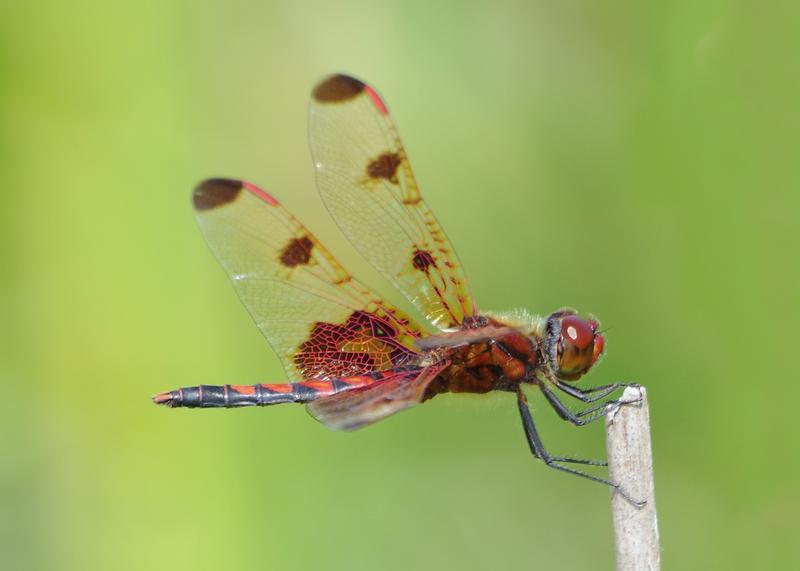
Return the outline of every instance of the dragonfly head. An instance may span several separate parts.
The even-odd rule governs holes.
[[[553,313],[547,319],[546,349],[550,368],[558,379],[565,381],[576,381],[591,369],[603,353],[605,344],[604,337],[598,332],[599,324],[594,318],[584,319],[579,317],[575,311],[565,309]]]

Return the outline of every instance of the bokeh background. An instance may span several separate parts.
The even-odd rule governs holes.
[[[2,381],[0,487],[0,564],[3,569],[608,569],[614,565],[608,489],[549,470],[529,456],[511,395],[445,396],[358,433],[327,432],[299,407],[222,411],[167,410],[150,404],[150,394],[185,384],[282,380],[283,372],[204,244],[188,206],[191,187],[211,175],[249,178],[271,190],[376,289],[389,291],[340,237],[316,194],[306,138],[306,106],[312,83],[333,70],[354,73],[376,85],[392,108],[426,197],[457,246],[481,308],[549,311],[567,304],[597,314],[609,329],[608,355],[586,383],[635,380],[649,386],[664,567],[671,569],[786,569],[800,561],[797,383],[800,142],[797,4],[706,1],[650,2],[243,2],[67,2],[0,2],[0,377]],[[534,398],[540,432],[554,453],[604,457],[601,425],[575,430]]]

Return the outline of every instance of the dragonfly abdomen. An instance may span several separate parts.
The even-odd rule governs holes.
[[[181,388],[157,394],[153,398],[154,403],[174,407],[199,408],[229,408],[245,406],[266,406],[285,403],[305,403],[343,391],[373,383],[375,379],[371,376],[361,376],[342,379],[324,380],[312,380],[295,383],[261,384],[251,385],[201,385]]]

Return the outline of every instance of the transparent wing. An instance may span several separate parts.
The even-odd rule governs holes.
[[[400,138],[384,104],[374,89],[349,76],[335,75],[324,80],[313,91],[309,112],[309,139],[317,173],[317,184],[322,198],[340,228],[357,250],[381,273],[386,276],[433,325],[443,329],[456,327],[467,317],[474,315],[476,311],[462,267],[452,246],[420,193]]]
[[[419,403],[423,400],[426,388],[448,364],[440,363],[429,367],[395,371],[385,373],[384,379],[367,386],[356,388],[309,402],[306,406],[312,416],[332,429],[351,430],[370,424]]]
[[[308,230],[269,194],[251,183],[228,179],[209,179],[196,187],[193,196],[196,217],[210,248],[229,276],[240,298],[261,331],[281,359],[289,378],[295,381],[347,377],[388,370],[415,363],[419,356],[413,344],[421,335],[421,329],[399,310],[393,307],[352,278]]]

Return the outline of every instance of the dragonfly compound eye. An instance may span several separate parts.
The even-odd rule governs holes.
[[[596,323],[585,320],[575,315],[569,315],[562,318],[560,335],[558,341],[557,361],[558,367],[558,376],[565,380],[575,380],[588,371],[602,352],[604,343],[602,335],[595,335]]]
[[[570,315],[563,318],[561,322],[561,335],[564,340],[580,349],[585,349],[594,339],[594,330],[589,322],[574,315]]]

